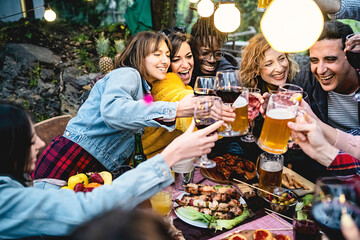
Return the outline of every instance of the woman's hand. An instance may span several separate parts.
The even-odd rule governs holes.
[[[161,154],[166,162],[170,167],[178,161],[184,159],[200,156],[211,152],[211,148],[214,147],[215,143],[218,139],[218,134],[213,132],[217,130],[224,122],[223,121],[219,121],[203,129],[194,132],[195,124],[193,120],[188,129],[181,135],[175,139],[163,150]]]
[[[196,97],[192,94],[190,94],[186,96],[181,100],[178,103],[176,116],[177,118],[192,117],[194,116],[194,112],[196,101]]]
[[[266,92],[262,95],[262,98],[260,100],[261,105],[260,108],[260,112],[264,118],[265,114],[266,116],[266,111],[270,96],[271,96],[270,93]]]
[[[230,107],[224,104],[222,104],[222,119],[226,122],[234,122],[235,120],[236,114],[234,112],[236,108],[234,107]]]

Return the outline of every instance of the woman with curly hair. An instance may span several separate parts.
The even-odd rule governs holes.
[[[258,34],[251,38],[248,45],[243,49],[240,74],[241,78],[247,87],[256,87],[261,90],[262,94],[271,90],[277,90],[277,87],[287,82],[291,82],[295,75],[299,72],[299,65],[294,61],[289,53],[283,53],[275,51],[269,44],[263,35],[264,34]]]

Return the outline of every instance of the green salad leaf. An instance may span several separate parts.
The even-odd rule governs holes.
[[[216,218],[216,217],[206,214],[201,213],[189,207],[180,207],[176,209],[177,214],[178,214],[190,220],[203,222],[207,224],[209,228],[211,228],[215,229],[215,231],[224,229],[230,229],[247,218],[250,217],[250,212],[246,207],[243,211],[241,215],[229,220],[221,220]]]

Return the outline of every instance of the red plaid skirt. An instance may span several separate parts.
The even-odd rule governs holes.
[[[78,173],[84,173],[88,172],[103,171],[107,169],[96,159],[79,145],[68,139],[60,135],[54,138],[47,147],[36,162],[35,170],[33,171],[32,176],[33,179],[47,178],[51,178],[60,179],[67,181],[69,177]]]

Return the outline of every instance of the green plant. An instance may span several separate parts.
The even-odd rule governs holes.
[[[73,37],[73,40],[77,42],[82,43],[86,40],[89,40],[89,36],[86,35],[82,33],[81,34]]]
[[[40,122],[45,120],[49,118],[50,117],[45,114],[43,115],[37,112],[34,113],[36,121],[36,122]]]
[[[26,99],[23,99],[22,102],[23,107],[29,110],[30,108],[30,101]]]
[[[37,63],[34,67],[30,73],[30,78],[29,87],[36,87],[37,85],[37,81],[40,79],[41,71],[40,63],[38,61]]]

